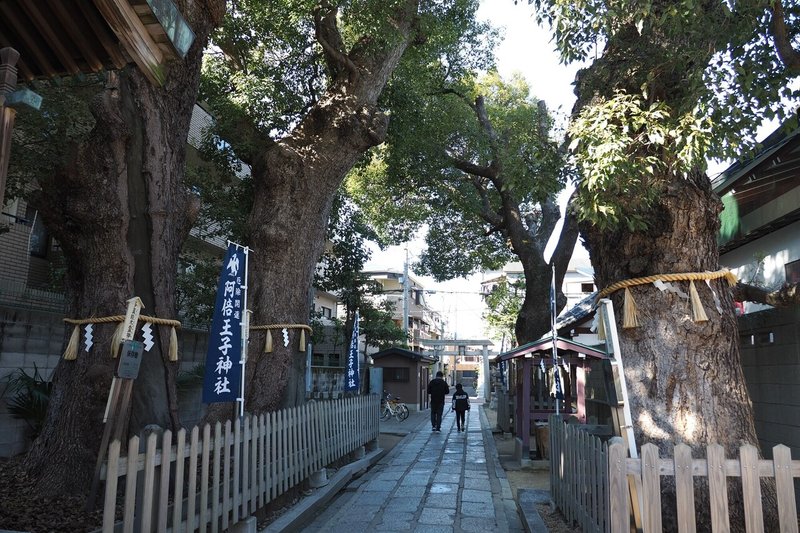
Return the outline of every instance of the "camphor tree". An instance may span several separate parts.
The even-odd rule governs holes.
[[[557,287],[560,287],[577,239],[577,222],[568,209],[557,246],[548,262],[543,253],[561,215],[555,199],[564,186],[566,175],[558,141],[551,132],[552,122],[543,102],[531,98],[529,86],[518,76],[507,82],[493,72],[477,80],[468,75],[452,82],[434,77],[414,84],[406,83],[407,76],[397,78],[387,96],[393,113],[386,148],[376,154],[370,165],[354,173],[348,188],[383,234],[399,239],[422,224],[427,224],[426,249],[415,269],[441,280],[466,275],[479,268],[494,269],[515,258],[521,262],[525,276],[525,296],[516,320],[515,335],[519,345],[537,339],[550,328],[550,307],[541,303],[548,301],[554,264]],[[567,302],[559,288],[559,310]]]
[[[800,94],[787,83],[798,74],[797,38],[800,28],[797,2],[639,1],[573,3],[544,0],[534,2],[540,18],[553,26],[556,43],[564,61],[591,59],[597,47],[603,48],[600,56],[576,76],[577,99],[570,131],[574,153],[581,172],[578,202],[582,219],[581,230],[592,258],[597,284],[601,290],[615,282],[647,275],[718,271],[719,255],[716,240],[721,206],[704,171],[706,157],[738,157],[744,155],[759,123],[766,118],[787,118],[781,98],[796,106]],[[707,443],[719,442],[731,457],[743,443],[757,444],[751,404],[741,368],[736,321],[730,289],[720,279],[696,286],[709,320],[694,322],[688,301],[648,284],[629,289],[637,305],[640,327],[620,330],[637,445],[656,443],[663,454],[671,456],[674,443],[690,444],[695,457],[704,456]],[[731,484],[728,495],[732,510],[731,525],[735,531],[744,525],[741,495]],[[709,523],[707,494],[696,493],[700,528],[706,528]],[[676,530],[674,506],[664,512],[664,530]],[[623,292],[611,295],[617,309],[622,309]],[[721,309],[718,313],[714,294],[719,298]],[[665,490],[674,498],[674,487]]]
[[[236,3],[234,11],[214,39],[215,47],[206,64],[203,97],[217,120],[217,133],[250,168],[253,182],[246,241],[252,248],[249,296],[253,313],[252,324],[307,323],[314,267],[322,252],[327,223],[335,194],[346,173],[369,148],[382,143],[389,119],[377,100],[410,45],[414,48],[405,60],[417,62],[416,70],[423,73],[433,61],[479,33],[473,16],[478,4],[473,0],[452,0],[430,3],[413,0],[368,0],[360,2],[248,0]],[[297,356],[297,330],[292,330],[289,347],[278,346],[270,357],[253,358],[247,372],[247,408],[256,413],[304,401],[304,358]],[[450,64],[454,77],[464,70],[464,64]],[[220,417],[229,412],[225,405],[214,409]],[[465,63],[469,56],[452,56]]]
[[[29,200],[64,253],[68,318],[104,317],[123,314],[127,300],[136,295],[144,301],[144,313],[163,318],[175,318],[175,285],[177,257],[190,228],[196,208],[192,195],[182,184],[189,122],[198,86],[202,54],[211,30],[223,18],[225,3],[217,0],[175,1],[196,36],[187,56],[168,65],[163,86],[154,85],[134,64],[118,72],[110,72],[83,103],[88,126],[83,130],[55,129],[44,133],[44,143],[63,143],[56,151],[61,158],[37,176]],[[25,461],[29,475],[40,494],[79,493],[89,488],[103,430],[102,418],[111,383],[114,361],[110,356],[110,339],[114,327],[97,327],[91,352],[80,351],[76,361],[60,361],[55,371],[47,418]],[[177,364],[168,359],[169,329],[157,328],[156,347],[146,354],[134,387],[130,428],[134,432],[151,423],[175,428],[178,424],[175,378]],[[56,108],[43,108],[42,117],[54,127],[70,123],[58,120]],[[27,141],[36,132],[20,132]],[[54,99],[64,98],[51,90]]]

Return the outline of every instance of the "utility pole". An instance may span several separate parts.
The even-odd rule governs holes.
[[[405,253],[405,257],[403,277],[403,331],[407,339],[408,337],[409,304],[409,285],[408,262],[408,248],[406,244]]]

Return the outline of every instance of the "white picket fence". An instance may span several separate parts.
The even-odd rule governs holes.
[[[115,532],[115,513],[118,502],[125,506],[121,527],[122,532],[177,531],[221,532],[254,513],[278,496],[307,479],[310,475],[379,438],[379,396],[372,395],[324,402],[316,402],[234,422],[196,427],[188,434],[183,428],[175,436],[168,430],[161,436],[152,433],[146,440],[145,452],[120,456],[121,442],[111,442],[103,475],[106,483],[102,532]],[[128,441],[128,450],[140,450],[139,436]],[[125,476],[124,488],[119,481]]]
[[[675,445],[673,457],[660,457],[657,446],[650,444],[642,445],[640,458],[629,458],[627,445],[618,436],[606,441],[588,431],[593,428],[576,424],[566,424],[556,415],[550,418],[550,441],[551,495],[569,524],[578,524],[583,532],[614,533],[631,531],[631,500],[640,502],[641,529],[642,533],[659,533],[667,528],[662,528],[662,513],[661,478],[670,477],[675,489],[675,510],[679,532],[709,531],[709,524],[697,524],[697,505],[695,501],[695,484],[706,482],[708,489],[711,521],[710,530],[714,532],[730,531],[730,506],[743,506],[744,526],[748,533],[765,533],[764,513],[777,510],[780,532],[798,533],[798,514],[796,505],[794,481],[800,477],[800,461],[792,460],[789,448],[781,444],[772,448],[773,459],[759,459],[758,449],[751,445],[740,446],[738,457],[726,458],[724,450],[718,443],[706,446],[704,457],[693,458],[691,448],[684,444]],[[777,501],[762,499],[761,482],[766,479],[774,479]],[[737,481],[742,499],[729,505],[727,488],[730,478]],[[634,497],[632,487],[639,493]]]

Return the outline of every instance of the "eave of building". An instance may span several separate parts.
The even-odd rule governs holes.
[[[20,81],[27,82],[38,79],[51,79],[121,69],[133,61],[153,84],[162,85],[166,78],[167,62],[184,56],[194,38],[194,33],[170,0],[1,0],[0,5],[0,47],[12,47],[21,54],[17,66]]]
[[[762,149],[751,159],[737,162],[733,164],[712,181],[712,186],[715,192],[721,196],[730,191],[741,179],[745,178],[754,170],[780,151],[789,143],[796,139],[800,133],[800,128],[796,129],[789,133],[784,132],[783,127],[779,127],[776,131],[771,134],[761,143]]]
[[[550,338],[543,338],[526,344],[504,353],[498,355],[497,360],[504,361],[525,356],[536,352],[551,353],[553,345],[553,340],[551,336]],[[586,355],[586,356],[599,359],[607,359],[608,357],[605,352],[594,347],[590,347],[561,337],[556,337],[556,347],[559,352],[572,352]]]
[[[786,226],[800,220],[800,186],[786,187],[794,182],[800,184],[800,129],[796,129],[787,134],[782,126],[763,141],[763,149],[753,158],[745,162],[737,162],[726,170],[713,184],[714,191],[722,196],[735,190],[739,193],[760,194],[767,200],[761,205],[736,218],[736,234],[725,238],[719,237],[720,253],[726,253]],[[777,185],[782,183],[784,188]]]
[[[400,348],[392,347],[370,355],[373,359],[373,360],[380,359],[391,356],[399,356],[424,363],[433,363],[437,361],[437,357],[430,356],[407,350]]]

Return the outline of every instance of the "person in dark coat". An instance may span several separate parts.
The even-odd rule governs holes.
[[[463,386],[460,383],[456,385],[456,390],[452,397],[452,410],[455,412],[458,431],[465,431],[465,415],[466,411],[470,410],[469,395],[463,390]]]
[[[440,370],[434,379],[428,383],[427,391],[430,396],[431,417],[432,431],[441,431],[441,426],[446,395],[449,394],[449,387],[443,378],[443,374]]]

